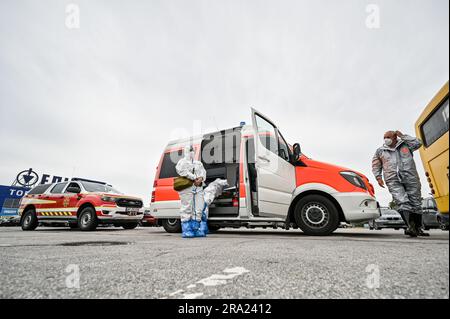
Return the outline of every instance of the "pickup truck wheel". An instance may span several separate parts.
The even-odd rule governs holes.
[[[25,211],[21,222],[21,226],[22,230],[27,231],[36,229],[38,225],[38,220],[34,209],[32,208],[30,208]]]
[[[80,230],[87,231],[95,230],[98,224],[96,213],[93,207],[85,207],[80,213],[78,219],[78,226]]]
[[[324,236],[330,234],[338,228],[339,224],[339,214],[335,205],[327,198],[323,196],[314,194],[312,195],[308,195],[301,199],[296,205],[294,213],[295,215],[295,220],[297,224],[304,233],[308,235]]]
[[[171,233],[181,233],[181,223],[180,219],[166,219],[162,220],[162,225],[166,232]]]
[[[128,230],[131,229],[135,229],[138,225],[138,223],[127,223],[122,225],[123,228]]]

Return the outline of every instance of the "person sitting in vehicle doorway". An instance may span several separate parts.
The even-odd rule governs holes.
[[[188,179],[188,186],[183,189],[178,191],[181,203],[180,214],[183,237],[195,237],[199,236],[196,231],[198,230],[202,216],[202,214],[204,207],[204,196],[203,192],[204,182],[206,179],[206,171],[203,165],[200,161],[195,160],[195,152],[193,146],[189,146],[185,148],[183,159],[179,160],[176,166],[176,171],[180,177]]]
[[[377,149],[372,160],[372,169],[375,176],[380,187],[385,187],[384,182],[392,196],[395,203],[398,207],[398,210],[408,227],[404,233],[412,237],[423,236],[429,236],[429,234],[422,231],[421,185],[418,173],[414,162],[413,153],[421,147],[422,143],[419,139],[402,133],[399,131],[389,131],[384,134],[384,142],[383,146]]]

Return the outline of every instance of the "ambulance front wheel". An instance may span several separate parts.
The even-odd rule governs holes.
[[[98,224],[96,213],[93,207],[85,207],[80,213],[78,217],[78,226],[80,230],[84,231],[88,231],[95,230]]]
[[[181,233],[181,223],[180,219],[166,219],[162,220],[162,225],[166,232],[171,233]]]
[[[30,230],[34,230],[37,228],[38,224],[38,220],[34,209],[32,208],[30,208],[25,211],[21,222],[21,226],[22,230],[26,231]]]
[[[333,202],[324,196],[316,194],[311,194],[300,199],[295,208],[295,220],[297,224],[304,233],[308,235],[324,236],[330,234],[336,230],[339,225],[339,214],[337,209]]]

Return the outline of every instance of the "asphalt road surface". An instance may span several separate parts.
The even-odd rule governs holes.
[[[161,228],[138,228],[134,230],[124,230],[120,228],[103,228],[93,232],[83,232],[66,228],[39,228],[35,231],[24,232],[19,227],[1,227],[0,232],[0,298],[449,298],[449,233],[438,230],[431,231],[431,238],[410,239],[404,236],[402,231],[389,230],[375,231],[360,228],[340,229],[334,235],[326,237],[309,237],[296,230],[222,230],[210,235],[206,238],[182,239],[180,235],[167,233]]]

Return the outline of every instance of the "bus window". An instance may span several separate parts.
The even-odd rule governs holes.
[[[447,99],[442,103],[440,107],[436,109],[428,119],[423,123],[422,128],[422,133],[424,145],[428,147],[436,141],[449,130],[449,100],[447,96]]]

